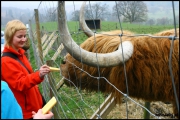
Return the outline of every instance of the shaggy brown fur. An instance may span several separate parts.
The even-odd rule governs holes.
[[[174,113],[177,114],[177,110],[175,100],[173,89],[172,82],[170,75],[169,66],[169,57],[171,40],[167,38],[152,38],[147,36],[131,37],[123,36],[122,39],[124,41],[128,40],[131,41],[134,47],[134,52],[130,59],[125,63],[128,83],[129,96],[133,97],[147,101],[164,101],[164,102],[168,101],[173,103],[174,107]],[[84,72],[81,71],[75,67],[70,63],[72,63],[81,68],[85,71],[87,71],[90,75],[98,77],[99,75],[97,68],[88,66],[79,62],[73,58],[70,54],[66,54],[66,63],[61,65],[62,74],[65,78],[69,79],[77,86],[90,91],[98,91],[98,80],[89,76]],[[120,37],[118,36],[96,35],[96,39],[92,37],[88,38],[85,42],[81,44],[81,47],[86,50],[91,52],[104,53],[108,53],[117,50],[120,43]],[[123,64],[118,66],[106,68],[100,68],[100,76],[105,78],[117,88],[124,93],[126,93],[126,84]],[[174,47],[172,57],[172,68],[178,97],[179,99],[179,78],[178,80],[179,72],[179,40],[174,40]],[[101,91],[105,93],[112,93],[112,96],[116,98],[118,104],[122,103],[121,102],[122,94],[113,88],[108,82],[101,78],[99,82],[100,82],[99,86]],[[155,36],[165,36],[174,35],[174,30],[168,30],[155,34]],[[119,31],[113,31],[106,34],[116,34],[122,33]],[[128,31],[124,31],[125,35],[129,34],[130,36],[134,34]],[[70,82],[65,80],[65,83],[70,86]],[[95,44],[94,40],[96,40],[96,50],[95,48]],[[179,27],[177,31],[179,37]]]

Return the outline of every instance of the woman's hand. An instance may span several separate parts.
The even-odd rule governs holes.
[[[50,111],[46,114],[44,114],[42,113],[42,109],[39,109],[37,113],[33,111],[32,110],[32,115],[33,119],[51,119],[52,118],[54,114]]]
[[[45,77],[44,76],[50,72],[50,70],[49,66],[45,65],[44,65],[40,67],[39,71],[39,75],[41,79]]]

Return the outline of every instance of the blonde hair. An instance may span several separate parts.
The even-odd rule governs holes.
[[[9,47],[13,37],[16,32],[20,30],[27,30],[26,26],[23,24],[25,23],[23,23],[19,20],[15,19],[17,20],[12,20],[7,23],[6,25],[5,32],[4,30],[5,36],[4,34],[5,38],[5,46]]]

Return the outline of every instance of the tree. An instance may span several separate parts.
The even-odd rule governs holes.
[[[28,18],[28,14],[25,14],[23,12],[19,18],[21,22],[22,21],[24,24],[28,24],[29,22]]]
[[[72,12],[72,16],[71,20],[74,21],[79,21],[79,14],[80,14],[79,10],[75,10],[77,11]]]
[[[148,19],[146,22],[146,24],[150,25],[154,25],[155,23],[154,19]]]
[[[93,4],[89,3],[91,4],[86,4],[85,13],[85,19],[99,19],[103,20],[107,19],[110,14],[108,8],[109,6],[105,3],[106,4],[101,4],[100,2],[98,3]],[[79,21],[79,12],[81,11],[77,10],[73,12],[72,11],[72,15],[71,13],[72,17],[71,20],[77,21],[78,19]]]
[[[47,19],[48,22],[57,21],[57,9],[55,8],[49,8],[47,11],[46,15]]]
[[[9,10],[8,12],[10,17],[13,19],[14,19],[14,17],[12,11],[13,10]]]
[[[115,4],[115,6],[113,6],[113,13],[117,16],[119,13],[119,16],[123,16],[125,21],[128,22],[132,23],[133,22],[142,22],[147,20],[147,11],[148,13],[147,7],[145,3],[141,1],[117,1],[117,8]]]
[[[43,14],[39,13],[39,21],[42,22],[47,22],[48,20],[46,18],[45,14]]]
[[[105,3],[101,5],[101,2],[96,3],[91,5],[92,4],[87,4],[86,6],[86,10],[85,14],[86,12],[85,17],[87,19],[99,19],[104,20],[108,17],[109,13],[109,9],[108,8],[109,6]]]
[[[169,19],[166,17],[161,18],[157,19],[157,23],[156,21],[157,25],[165,25],[169,24]]]

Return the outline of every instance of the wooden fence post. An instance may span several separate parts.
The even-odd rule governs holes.
[[[150,115],[148,111],[146,110],[144,110],[144,119],[150,119]],[[150,109],[150,102],[145,102],[145,106],[149,111]]]
[[[40,31],[39,18],[38,13],[38,9],[34,9],[35,13],[35,19],[36,25],[36,29],[38,44],[38,48],[39,56],[42,64],[43,62],[43,55],[41,42],[41,38],[40,35],[41,37],[40,33],[41,35]]]
[[[48,74],[48,79],[50,86],[50,98],[54,97],[53,96],[57,97],[58,95],[56,87],[56,84],[53,78],[51,73]],[[54,119],[60,119],[59,114],[58,116],[59,109],[58,104],[59,106],[58,101],[57,103],[52,109],[52,111],[54,115]],[[46,64],[49,66],[53,66],[53,60],[50,60],[46,61]],[[54,90],[54,94],[53,92]]]
[[[100,109],[99,107],[93,115],[92,115],[90,119],[99,119],[97,116],[98,113],[102,119],[105,119],[106,117],[111,111],[115,106],[116,105],[115,100],[115,98],[111,96],[111,93],[106,99],[100,106]]]

